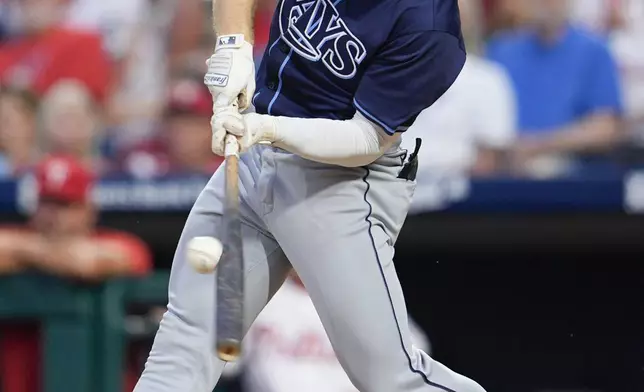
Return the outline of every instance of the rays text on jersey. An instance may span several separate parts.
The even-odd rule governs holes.
[[[345,79],[353,78],[357,74],[358,66],[365,58],[367,53],[363,44],[349,29],[339,13],[332,0],[284,0],[281,4],[279,10],[279,26],[282,39],[300,56],[310,61],[320,62],[337,77]]]

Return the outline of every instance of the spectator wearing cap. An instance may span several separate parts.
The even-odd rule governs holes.
[[[146,245],[138,238],[127,233],[97,228],[96,223],[97,210],[92,200],[94,177],[81,162],[66,156],[53,156],[45,159],[36,167],[35,174],[38,191],[37,206],[26,227],[6,227],[0,231],[0,273],[10,274],[33,270],[61,277],[93,282],[117,276],[146,274],[151,268],[151,255]],[[33,375],[39,367],[38,336],[37,325],[2,326],[0,336],[0,389],[4,392],[39,392],[39,379]]]
[[[208,91],[200,80],[189,78],[183,78],[173,82],[170,88],[164,126],[158,139],[148,141],[124,152],[120,159],[120,172],[142,179],[171,175],[212,174],[221,163],[222,159],[212,153],[210,145],[211,132],[210,127],[210,118],[212,114],[212,100]]]
[[[92,280],[121,275],[146,273],[152,264],[147,248],[141,240],[128,234],[96,227],[97,210],[92,198],[95,180],[94,176],[82,162],[67,156],[52,156],[45,159],[34,169],[38,192],[38,203],[27,228],[20,229],[12,228],[0,231],[0,260],[5,270],[16,271],[32,268],[57,275]]]
[[[579,28],[569,22],[569,2],[560,0],[517,0],[526,11],[530,22],[524,28],[500,34],[490,41],[487,49],[488,57],[506,68],[510,76],[517,95],[519,123],[519,138],[512,152],[513,165],[520,173],[541,176],[552,176],[576,173],[584,167],[579,165],[581,155],[600,155],[613,147],[621,139],[620,121],[623,110],[619,76],[616,64],[603,39]]]
[[[32,168],[37,156],[36,138],[37,134],[37,119],[38,102],[35,96],[27,91],[12,88],[0,87],[0,177],[10,177],[17,176]]]
[[[97,33],[73,30],[65,28],[61,25],[67,9],[67,0],[25,0],[17,2],[20,19],[18,25],[19,33],[0,44],[0,82],[43,94],[52,86],[61,80],[70,79],[77,80],[86,86],[95,100],[102,101],[108,93],[110,81],[110,65],[109,58],[104,51],[101,36]]]

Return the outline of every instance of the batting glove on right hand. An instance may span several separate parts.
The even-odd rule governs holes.
[[[243,34],[221,36],[217,38],[217,44],[213,55],[207,60],[208,70],[204,78],[204,82],[211,92],[213,99],[213,111],[231,106],[237,99],[240,113],[245,111],[250,105],[256,87],[255,76],[255,69],[252,45],[244,40]]]
[[[212,141],[212,150],[216,155],[225,156],[225,140],[227,135],[231,134],[237,137],[240,152],[244,152],[257,143],[269,144],[273,142],[276,134],[275,127],[275,117],[267,115],[263,115],[252,113],[241,115],[234,105],[226,108],[219,109],[212,118],[211,123],[213,132]]]

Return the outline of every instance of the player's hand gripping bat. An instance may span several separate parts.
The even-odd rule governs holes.
[[[216,294],[217,316],[215,321],[216,329],[215,349],[219,358],[225,361],[235,361],[241,353],[241,343],[243,336],[244,270],[240,213],[239,178],[239,146],[237,138],[233,135],[227,135],[225,141],[225,203],[223,217],[224,234],[222,240],[224,244],[222,257],[216,271]],[[235,102],[234,107],[238,108],[239,103]]]

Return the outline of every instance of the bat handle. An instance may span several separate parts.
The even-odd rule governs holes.
[[[239,143],[236,136],[228,134],[225,138],[224,153],[225,158],[226,158],[233,156],[239,157]]]
[[[240,149],[238,139],[233,135],[229,134],[225,136],[224,154],[225,158],[233,156],[238,157]],[[236,98],[232,104],[233,108],[239,109],[239,100]]]

